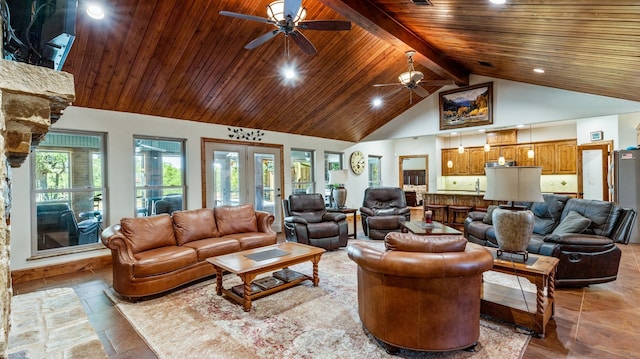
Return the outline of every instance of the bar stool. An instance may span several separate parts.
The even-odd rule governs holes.
[[[474,208],[470,206],[454,205],[448,206],[448,225],[456,227],[457,226],[463,226],[465,220],[469,212]],[[462,217],[462,219],[459,218]]]
[[[446,224],[448,221],[448,205],[438,204],[427,204],[425,206],[424,205],[425,211],[430,210],[433,212],[433,217],[432,215],[433,220],[437,221],[441,223]],[[437,216],[439,212],[440,216]]]

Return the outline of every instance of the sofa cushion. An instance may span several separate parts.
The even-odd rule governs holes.
[[[438,236],[433,236],[417,235],[412,233],[390,232],[385,237],[385,245],[388,250],[396,251],[415,252],[440,253],[447,252],[460,252],[465,250],[467,241],[463,236],[448,235]]]
[[[575,211],[592,221],[588,229],[583,233],[588,234],[594,234],[609,237],[613,231],[618,219],[621,214],[621,208],[614,203],[610,202],[596,200],[578,199],[572,198],[568,200],[563,212],[562,218],[566,217],[570,211]]]
[[[188,242],[183,246],[195,249],[197,252],[197,257],[198,261],[203,261],[210,257],[222,255],[237,252],[242,249],[238,240],[231,238],[225,238],[217,237],[215,238],[207,238]]]
[[[219,237],[213,210],[206,208],[201,209],[180,211],[175,211],[172,215],[175,234],[178,245],[183,245],[191,241],[214,237]]]
[[[552,234],[556,235],[566,233],[581,233],[588,228],[591,223],[591,219],[584,217],[575,211],[570,211],[569,213],[560,223],[553,231]]]
[[[197,262],[197,254],[195,250],[191,248],[177,246],[167,246],[148,250],[137,253],[135,257],[137,260],[133,267],[133,275],[138,278],[169,273],[194,264]]]
[[[486,224],[488,225],[492,225],[492,216],[495,209],[499,207],[495,205],[491,205],[487,207],[487,211],[482,221]]]
[[[559,224],[563,209],[569,197],[565,195],[547,194],[543,194],[544,202],[536,202],[531,205],[531,210],[535,216],[533,232],[543,236],[551,233],[558,224]]]
[[[161,214],[156,216],[131,218],[122,218],[120,222],[121,226],[120,231],[125,237],[131,249],[134,254],[140,252],[167,246],[176,246],[177,244],[174,234],[172,218],[167,214]]]
[[[277,240],[277,233],[251,232],[246,232],[239,234],[232,234],[224,236],[223,238],[229,238],[237,240],[240,244],[241,250],[245,250],[250,249],[276,244]]]
[[[223,236],[228,234],[248,232],[258,232],[257,220],[253,204],[243,204],[245,205],[233,206],[222,206],[213,208],[216,222],[220,235]]]

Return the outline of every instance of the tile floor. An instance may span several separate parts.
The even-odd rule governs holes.
[[[614,282],[582,288],[560,288],[556,290],[556,301],[555,314],[548,324],[546,338],[532,338],[524,355],[525,359],[534,358],[640,358],[640,244],[633,245],[620,245],[622,256],[618,278]],[[104,293],[104,289],[112,284],[111,266],[101,269],[57,276],[14,285],[14,294],[19,294],[56,287],[73,287],[83,303],[84,307],[110,358],[157,358],[112,304]],[[358,238],[364,238],[360,231]]]

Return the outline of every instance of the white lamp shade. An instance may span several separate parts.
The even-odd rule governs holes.
[[[267,5],[267,14],[268,18],[272,20],[277,22],[281,22],[286,20],[284,12],[284,1],[275,1]],[[303,20],[306,16],[306,8],[300,6],[296,15],[292,20],[296,23]]]
[[[330,170],[329,173],[329,184],[346,184],[348,180],[348,170],[344,169],[340,170]]]
[[[535,167],[515,166],[513,167],[486,167],[485,171],[487,179],[487,186],[484,198],[486,200],[510,201],[519,202],[544,202],[541,192],[540,182],[542,167]]]

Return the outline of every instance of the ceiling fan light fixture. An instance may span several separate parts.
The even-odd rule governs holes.
[[[267,17],[271,20],[278,23],[282,22],[286,22],[284,11],[284,1],[275,1],[267,5]],[[306,8],[301,5],[299,9],[293,20],[293,23],[298,23],[306,18]]]

